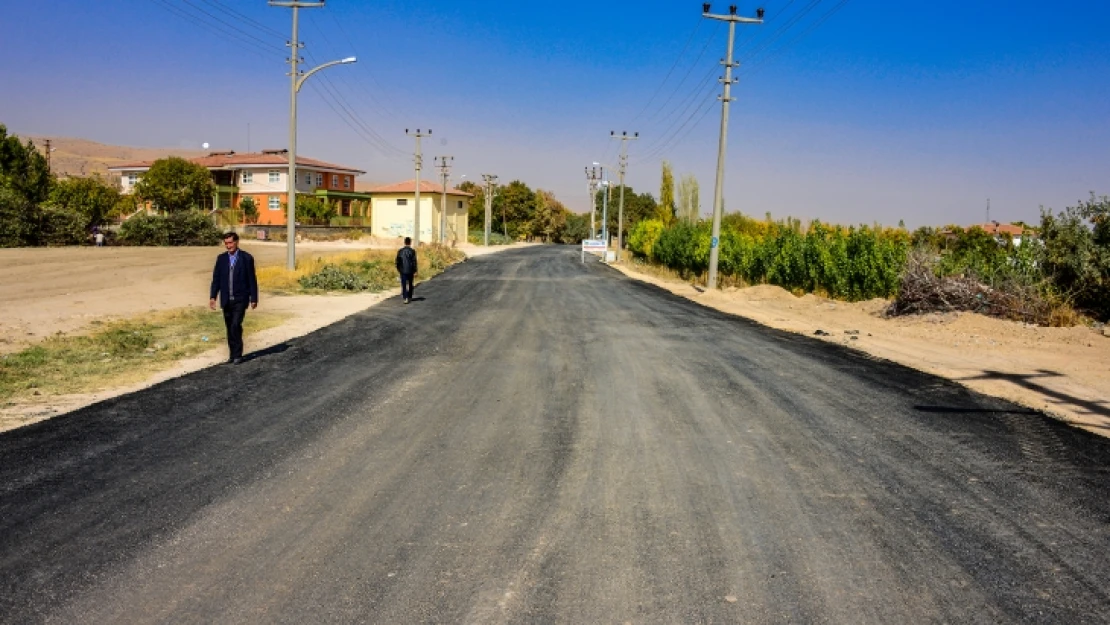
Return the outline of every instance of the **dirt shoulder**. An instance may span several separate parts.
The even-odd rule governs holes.
[[[742,316],[771,327],[812,336],[958,382],[974,390],[1040,410],[1069,423],[1104,436],[1110,436],[1110,339],[1089,327],[1044,328],[967,313],[938,314],[910,317],[886,318],[881,315],[887,304],[886,300],[852,303],[829,300],[812,295],[797,297],[778,287],[767,285],[707,293],[684,282],[650,275],[632,266],[621,264],[613,267],[638,281],[649,283],[723,312]]]

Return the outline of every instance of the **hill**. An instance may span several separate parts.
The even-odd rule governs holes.
[[[16,134],[23,140],[31,140],[40,149],[44,149],[46,139],[50,139],[53,151],[51,157],[51,168],[58,175],[86,176],[98,173],[107,177],[108,167],[127,162],[151,160],[173,155],[188,158],[205,155],[207,151],[176,148],[145,148],[109,145],[79,138]]]

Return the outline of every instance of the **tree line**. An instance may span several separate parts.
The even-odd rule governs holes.
[[[31,141],[22,142],[0,123],[0,247],[59,245],[77,245],[90,243],[92,233],[99,230],[115,239],[115,234],[104,228],[108,223],[135,215],[123,223],[118,236],[119,243],[138,245],[189,245],[218,243],[220,232],[201,209],[212,194],[213,182],[207,169],[178,157],[159,159],[139,181],[133,194],[122,194],[117,186],[100,176],[58,178],[49,169],[46,158]],[[159,209],[157,215],[137,214],[141,206],[148,202]]]

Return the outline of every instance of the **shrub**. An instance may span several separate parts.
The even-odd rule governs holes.
[[[371,289],[371,284],[364,277],[348,266],[325,265],[320,271],[303,277],[298,281],[303,288],[336,291],[362,291]]]
[[[337,216],[337,212],[334,206],[323,200],[309,196],[297,197],[296,206],[296,218],[299,223],[310,225],[329,225],[331,219]]]
[[[653,249],[657,240],[665,228],[663,221],[655,219],[648,219],[637,223],[630,233],[628,246],[635,256],[652,260],[654,259]]]
[[[244,196],[239,203],[239,209],[242,213],[246,223],[251,224],[257,223],[259,216],[257,204],[253,197],[249,196]]]
[[[124,244],[136,246],[198,246],[219,245],[222,235],[206,213],[199,211],[182,211],[167,216],[140,214],[134,216],[123,223],[120,232],[120,239]]]
[[[88,218],[84,215],[73,211],[56,208],[46,208],[42,210],[40,236],[39,244],[53,246],[81,245],[89,242],[89,233],[86,229]]]

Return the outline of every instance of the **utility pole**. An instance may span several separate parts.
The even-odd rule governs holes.
[[[722,114],[719,141],[718,159],[714,197],[710,255],[708,271],[707,289],[716,289],[719,257],[719,247],[720,231],[723,208],[722,203],[729,109],[731,98],[731,85],[735,82],[732,78],[732,69],[740,64],[732,62],[735,38],[735,28],[737,23],[750,24],[763,24],[764,9],[759,7],[755,18],[737,16],[737,5],[730,5],[728,15],[719,15],[709,14],[711,4],[703,2],[703,18],[729,22],[729,30],[726,59],[721,62],[725,69],[725,75],[723,79]]]
[[[986,224],[990,224],[991,223],[990,218],[990,198],[987,199],[986,214]]]
[[[442,156],[437,158],[440,162],[439,168],[440,168],[442,183],[442,194],[438,242],[445,245],[446,239],[446,227],[447,221],[446,217],[447,207],[447,185],[451,166],[447,161],[453,161],[454,156]]]
[[[489,242],[491,230],[493,192],[498,176],[490,174],[481,174],[485,185],[484,199],[485,207],[484,234],[484,246],[490,246]]]
[[[322,8],[326,5],[324,1],[309,2],[300,0],[285,1],[269,0],[269,6],[292,8],[292,38],[287,44],[291,51],[289,59],[291,84],[290,99],[290,118],[288,160],[287,203],[287,269],[295,270],[295,249],[296,225],[295,221],[296,207],[296,149],[297,127],[297,94],[301,76],[299,67],[302,60],[299,53],[304,44],[299,41],[299,8]]]
[[[413,133],[406,129],[405,134],[414,137],[416,142],[415,161],[415,212],[414,223],[413,246],[418,248],[420,241],[420,193],[422,162],[421,140],[423,137],[432,135],[432,130],[429,129],[426,133],[418,129]]]
[[[601,173],[602,183],[605,187],[606,191],[603,197],[602,222],[602,236],[605,242],[607,250],[609,243],[609,237],[607,213],[609,200],[611,193],[611,182],[606,175],[604,166],[601,166]]]
[[[588,185],[588,190],[590,201],[590,240],[596,239],[596,199],[599,177],[597,167],[586,167],[585,169]]]
[[[615,131],[611,131],[611,139],[615,138],[621,140],[622,146],[619,164],[620,195],[619,202],[618,233],[618,245],[616,255],[617,261],[620,261],[623,248],[623,219],[624,197],[624,180],[628,162],[627,151],[628,141],[640,139],[637,131],[630,137],[627,132],[623,132],[620,136],[615,135]]]
[[[53,150],[51,146],[51,139],[44,139],[45,149],[45,155],[46,163],[48,168],[48,172],[51,172],[51,154]]]

